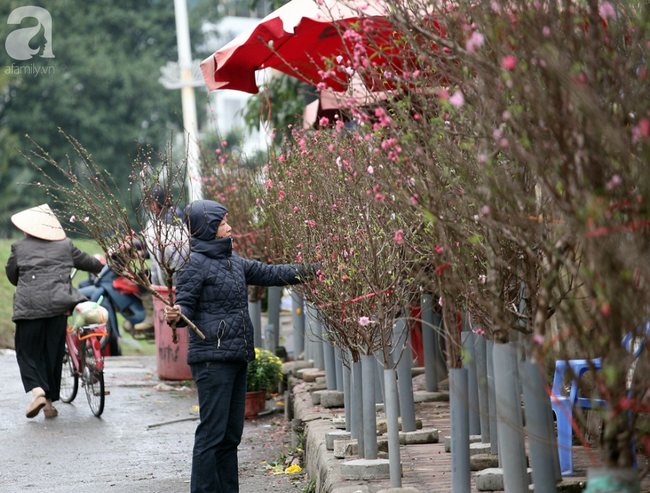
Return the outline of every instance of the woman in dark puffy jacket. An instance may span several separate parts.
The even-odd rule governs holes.
[[[88,300],[72,286],[70,275],[72,268],[99,273],[103,266],[98,260],[75,247],[47,204],[14,214],[11,218],[14,225],[26,235],[12,245],[10,256],[5,267],[6,274],[10,282],[17,287],[13,302],[13,320],[16,324],[15,341],[16,355],[25,392],[32,391],[32,401],[26,413],[27,418],[33,418],[43,409],[46,418],[56,417],[59,412],[51,404],[59,399],[62,366],[64,354],[67,317],[76,304]]]
[[[271,265],[240,258],[232,249],[231,227],[227,224],[227,210],[221,203],[205,200],[192,202],[186,209],[185,220],[191,235],[191,252],[189,261],[176,275],[176,306],[166,309],[167,322],[179,322],[181,313],[194,323],[205,336],[204,340],[191,330],[187,359],[197,386],[200,411],[200,422],[196,430],[192,464],[191,493],[234,493],[239,491],[237,449],[243,433],[247,374],[247,364],[255,358],[253,328],[248,312],[247,285],[278,286],[297,284],[307,281],[316,273],[317,265]]]

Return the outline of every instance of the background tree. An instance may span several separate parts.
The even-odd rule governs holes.
[[[27,133],[56,160],[62,160],[69,149],[69,145],[58,131],[59,127],[83,143],[98,165],[112,172],[118,188],[125,188],[131,162],[137,154],[138,145],[147,144],[163,149],[172,131],[180,132],[182,127],[181,100],[179,92],[166,90],[158,81],[161,66],[178,59],[173,2],[150,0],[140,2],[99,0],[91,3],[78,0],[49,3],[46,7],[52,16],[53,58],[35,58],[25,61],[12,60],[4,50],[0,50],[0,195],[0,236],[6,236],[12,231],[9,221],[10,214],[46,200],[41,190],[16,186],[17,182],[30,183],[35,177],[33,169],[12,149],[16,146],[23,149],[29,145],[24,137]],[[30,2],[11,1],[0,4],[0,39],[5,39],[9,32],[19,26],[4,23],[12,10]],[[192,16],[192,41],[198,45],[202,42],[197,18]],[[49,71],[36,75],[27,71],[32,65]],[[26,19],[21,27],[35,25],[35,21]],[[196,100],[202,104],[200,95]]]
[[[272,133],[274,146],[280,147],[284,141],[292,136],[291,128],[295,125],[301,125],[300,117],[304,112],[305,106],[317,98],[318,94],[314,87],[286,74],[276,72],[269,79],[261,90],[259,94],[253,96],[249,99],[244,111],[244,116],[248,130],[257,130],[261,121],[265,128]]]

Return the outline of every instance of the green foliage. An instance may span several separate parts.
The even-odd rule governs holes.
[[[311,87],[295,78],[288,75],[280,73],[271,77],[259,94],[255,97],[250,98],[244,111],[244,118],[248,129],[257,129],[261,120],[265,127],[274,131],[274,144],[278,146],[291,135],[290,130],[293,126],[303,127],[301,116],[304,112],[305,105],[317,98]]]
[[[312,478],[305,487],[302,491],[301,493],[316,493],[317,489],[317,482],[315,478]]]
[[[269,351],[264,349],[255,348],[256,359],[248,364],[247,375],[247,391],[257,391],[265,389],[270,392],[276,388],[282,377],[282,363],[280,359]]]
[[[135,2],[104,0],[89,2],[77,0],[48,3],[47,8],[52,17],[52,46],[54,58],[35,58],[25,61],[11,60],[4,49],[0,51],[0,180],[2,187],[0,206],[0,236],[6,236],[9,229],[8,214],[46,201],[43,191],[32,187],[17,187],[16,183],[30,183],[37,178],[36,171],[30,168],[18,154],[9,150],[16,146],[24,151],[30,146],[24,136],[29,135],[57,161],[63,161],[70,150],[65,138],[58,132],[59,127],[83,143],[98,164],[112,172],[119,188],[126,188],[131,159],[135,157],[138,143],[148,143],[156,147],[162,146],[169,137],[170,128],[181,128],[181,100],[179,92],[165,89],[158,81],[160,70],[168,61],[177,59],[174,11],[173,3],[154,0]],[[0,6],[0,19],[6,19],[11,11],[23,2],[10,1]],[[17,27],[1,22],[0,39],[5,39],[8,33]],[[34,68],[42,70],[36,76]]]
[[[14,331],[14,324],[11,319],[13,312],[13,303],[12,303],[15,287],[10,283],[3,270],[0,274],[0,297],[3,301],[0,305],[0,347],[13,347]],[[0,265],[4,266],[9,258],[11,251],[11,245],[14,240],[0,240]]]

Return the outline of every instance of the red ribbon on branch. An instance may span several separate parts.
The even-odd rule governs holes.
[[[439,277],[442,276],[442,271],[448,268],[451,268],[451,264],[449,263],[445,263],[447,264],[444,264],[437,266],[434,268],[437,273]]]

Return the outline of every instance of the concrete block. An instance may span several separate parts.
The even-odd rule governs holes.
[[[322,383],[311,382],[307,383],[303,381],[302,385],[304,386],[303,389],[306,392],[312,392],[324,390],[327,390],[327,385],[324,383],[320,384]]]
[[[321,396],[323,391],[324,393],[324,390],[318,390],[310,393],[313,406],[314,405],[320,405],[321,403]]]
[[[499,464],[499,459],[498,455],[488,454],[479,454],[470,456],[470,471],[479,471],[491,468],[498,468]]]
[[[333,455],[337,458],[346,458],[358,456],[359,452],[358,445],[358,440],[352,439],[339,438],[333,440],[332,444],[333,446]],[[388,440],[382,439],[377,441],[378,457],[381,458],[388,458]]]
[[[414,391],[413,394],[415,403],[428,402],[449,402],[449,392],[438,392],[418,391]]]
[[[444,444],[445,452],[451,452],[451,437],[449,436],[445,436],[444,439]],[[480,435],[470,435],[469,440],[470,446],[474,443],[479,443],[483,440],[482,439]]]
[[[315,378],[315,383],[320,384],[324,384],[325,386],[327,385],[327,381],[325,376],[319,376]]]
[[[345,430],[346,428],[346,424],[345,415],[337,416],[339,415],[332,417],[332,425],[336,428]]]
[[[325,434],[326,446],[327,450],[334,450],[334,440],[347,440],[351,439],[351,433],[347,431],[341,430],[334,430]]]
[[[324,390],[320,392],[320,404],[325,408],[340,408],[344,406],[344,393],[340,391],[332,390]]]
[[[283,364],[283,368],[282,369],[283,373],[287,374],[291,374],[296,377],[298,377],[298,371],[304,369],[313,368],[313,362],[307,361],[295,361]]]
[[[380,490],[376,493],[419,493],[420,490],[417,489],[412,487],[404,487],[400,488],[392,488]]]
[[[340,473],[342,478],[348,480],[363,480],[386,479],[390,478],[389,459],[376,459],[372,460],[366,459],[357,459],[355,460],[346,461],[340,464]]]
[[[439,431],[436,429],[423,429],[411,432],[400,432],[400,443],[404,443],[405,445],[414,444],[439,443]]]
[[[323,370],[312,368],[306,368],[304,369],[298,370],[298,377],[303,379],[306,382],[316,382],[317,377],[322,376],[325,374]]]
[[[470,443],[470,449],[469,451],[470,457],[475,455],[484,454],[489,454],[491,450],[491,444],[487,443],[487,444],[482,443],[478,442],[480,443]]]
[[[387,420],[384,418],[380,419],[377,419],[377,430],[378,434],[383,434],[387,433]],[[416,429],[422,429],[422,422],[420,419],[416,419]],[[402,431],[402,423],[401,418],[398,418],[398,427],[399,431]]]
[[[358,440],[354,439],[341,439],[333,441],[333,456],[340,459],[344,458],[348,458],[358,456]]]
[[[331,490],[331,493],[371,493],[367,485],[353,485],[347,486],[337,487]]]
[[[505,487],[504,484],[503,469],[499,468],[491,468],[480,471],[475,474],[476,488],[479,491],[503,491]],[[528,483],[531,484],[532,480],[532,469],[527,468]]]

